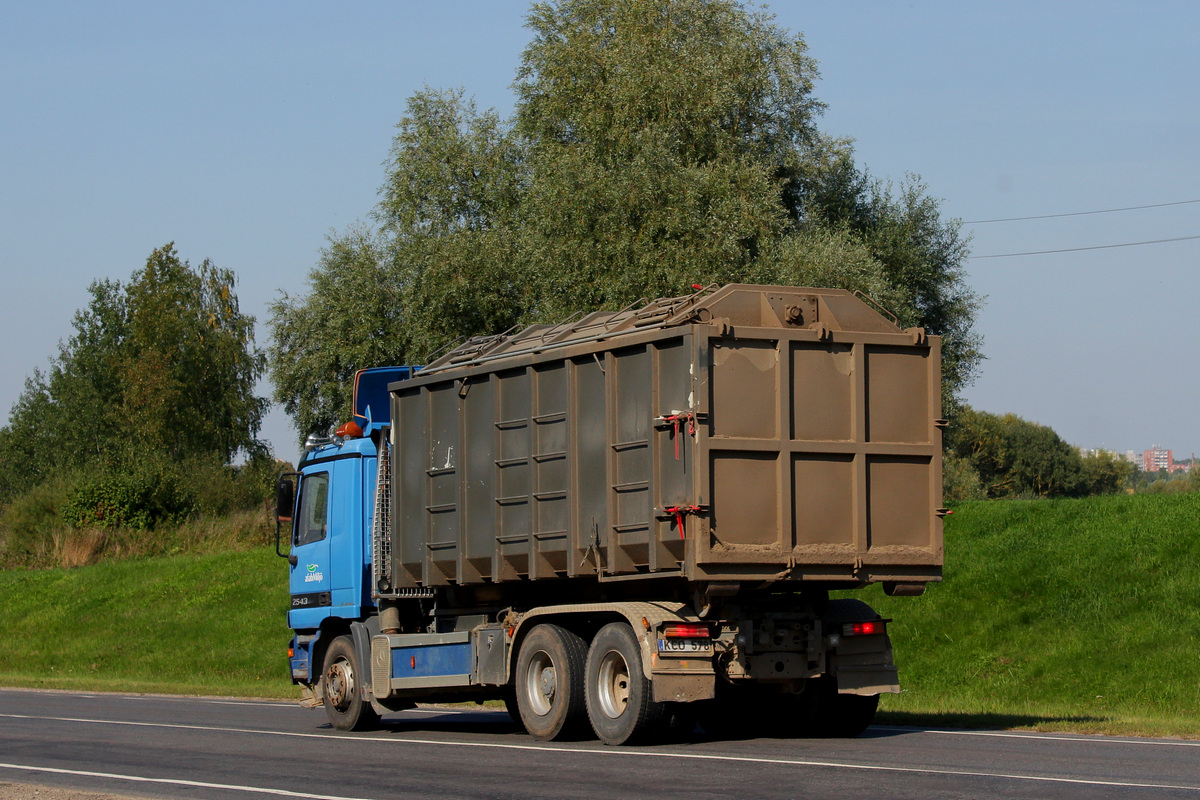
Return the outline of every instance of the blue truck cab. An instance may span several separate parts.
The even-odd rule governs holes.
[[[335,435],[325,438],[310,437],[296,472],[282,477],[280,489],[281,517],[286,520],[286,508],[292,508],[289,562],[289,626],[294,633],[289,652],[292,681],[305,687],[307,702],[314,706],[321,701],[319,680],[332,646],[341,636],[357,648],[348,654],[344,645],[338,648],[341,658],[353,661],[353,675],[364,662],[376,610],[371,591],[371,531],[378,460],[377,442],[380,432],[389,424],[388,384],[411,377],[413,367],[384,367],[361,370],[354,379],[354,421],[340,427]]]

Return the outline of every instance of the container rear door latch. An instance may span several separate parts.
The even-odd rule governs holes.
[[[679,533],[680,539],[685,539],[685,515],[691,514],[696,515],[700,514],[707,510],[707,506],[695,505],[679,505],[660,508],[656,508],[656,518],[661,519],[673,519]]]
[[[672,427],[672,438],[674,442],[675,460],[679,461],[679,438],[685,422],[688,435],[694,437],[696,433],[696,415],[691,411],[674,411],[669,414],[659,416],[654,419],[654,427],[659,428]]]

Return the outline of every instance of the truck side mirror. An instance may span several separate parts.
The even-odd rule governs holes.
[[[276,485],[276,540],[275,544],[276,554],[287,559],[290,565],[294,567],[298,563],[297,557],[289,553],[285,555],[281,550],[281,528],[284,521],[291,523],[295,504],[295,487],[291,478],[298,475],[294,473],[287,473],[279,476]]]
[[[280,476],[276,485],[276,518],[281,521],[292,519],[295,498],[294,485],[288,476]]]

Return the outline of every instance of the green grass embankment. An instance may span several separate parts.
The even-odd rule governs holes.
[[[1100,498],[1062,501],[993,501],[963,505],[946,522],[946,579],[919,598],[886,598],[877,587],[855,594],[895,620],[890,627],[905,692],[884,697],[880,721],[1200,736],[1200,494]],[[246,552],[114,562],[73,569],[0,572],[0,605],[6,618],[0,653],[0,684],[27,687],[283,697],[297,696],[286,676],[285,566],[270,549]]]
[[[886,598],[877,587],[856,594],[896,621],[890,627],[905,692],[883,698],[884,720],[930,724],[973,724],[1065,730],[1200,735],[1200,494],[1097,497],[1083,500],[979,502],[963,505],[947,520],[945,583],[931,586],[921,598]]]
[[[4,630],[0,637],[0,685],[47,688],[266,697],[296,697],[286,666],[288,594],[285,563],[268,549],[250,551],[105,562],[81,568],[0,572],[0,604],[4,617]]]

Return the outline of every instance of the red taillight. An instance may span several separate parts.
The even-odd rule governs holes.
[[[886,629],[886,620],[875,620],[850,623],[846,623],[843,627],[843,635],[848,636],[878,634],[885,633]]]
[[[710,634],[709,627],[704,624],[668,624],[663,629],[663,634],[664,638],[709,638]]]
[[[294,658],[295,654],[294,648],[293,647],[289,647],[287,653],[289,659],[290,659]]]

